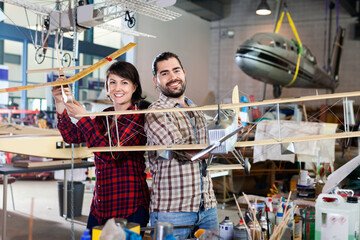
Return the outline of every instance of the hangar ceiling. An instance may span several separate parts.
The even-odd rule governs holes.
[[[340,0],[340,3],[343,8],[351,15],[349,16],[356,17],[360,17],[360,1],[358,0]]]
[[[177,0],[175,6],[195,15],[196,15],[208,21],[215,21],[220,20],[228,15],[229,13],[230,6],[231,0]]]
[[[230,6],[232,0],[177,0],[175,6],[200,17],[208,21],[215,21],[220,20],[225,17],[229,12]],[[353,17],[360,17],[360,0],[340,0],[340,3],[345,10]]]

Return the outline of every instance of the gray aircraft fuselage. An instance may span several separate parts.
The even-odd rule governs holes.
[[[299,69],[297,77],[291,85],[290,83],[293,79],[296,69],[298,53],[298,47],[295,41],[289,39],[279,34],[273,33],[257,33],[249,39],[242,43],[237,50],[235,59],[238,66],[248,75],[257,80],[274,85],[274,87],[288,87],[311,88],[331,89],[333,91],[338,86],[337,73],[328,73],[321,68],[317,66],[316,58],[311,53],[307,47],[303,44],[303,53],[301,56]],[[336,65],[341,57],[336,57]],[[335,53],[342,53],[339,50]],[[337,70],[339,68],[334,66]]]

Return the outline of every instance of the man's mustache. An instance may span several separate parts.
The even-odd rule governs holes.
[[[178,82],[182,83],[182,81],[180,80],[172,80],[165,85],[168,86],[171,84]]]

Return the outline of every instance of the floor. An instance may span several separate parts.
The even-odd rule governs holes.
[[[86,227],[87,216],[89,212],[92,195],[90,186],[87,184],[85,188],[81,217],[76,217],[72,223],[71,219],[66,219],[60,215],[59,210],[58,191],[57,180],[18,180],[12,184],[13,193],[15,201],[15,211],[13,207],[10,188],[8,185],[8,201],[7,208],[8,212],[7,223],[7,240],[33,239],[38,240],[48,240],[50,237],[52,240],[75,239],[79,239]],[[234,201],[224,204],[218,203],[218,217],[220,222],[228,215],[233,222],[238,222],[239,220],[237,208]],[[2,203],[3,189],[0,185],[1,217],[2,220]],[[2,234],[2,224],[0,224],[0,230]],[[28,227],[32,224],[32,230]],[[33,200],[33,208],[31,207]],[[31,214],[33,217],[31,221]]]

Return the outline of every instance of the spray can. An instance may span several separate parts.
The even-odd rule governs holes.
[[[246,240],[248,239],[248,235],[247,230],[246,228],[243,220],[241,220],[240,219],[239,224],[238,224],[234,227],[233,236],[233,240]]]
[[[91,240],[91,237],[89,229],[85,229],[82,236],[81,235],[81,240]]]
[[[220,237],[224,240],[232,240],[233,236],[233,228],[234,228],[233,224],[230,220],[228,216],[226,216],[224,220],[219,224],[219,233]]]

